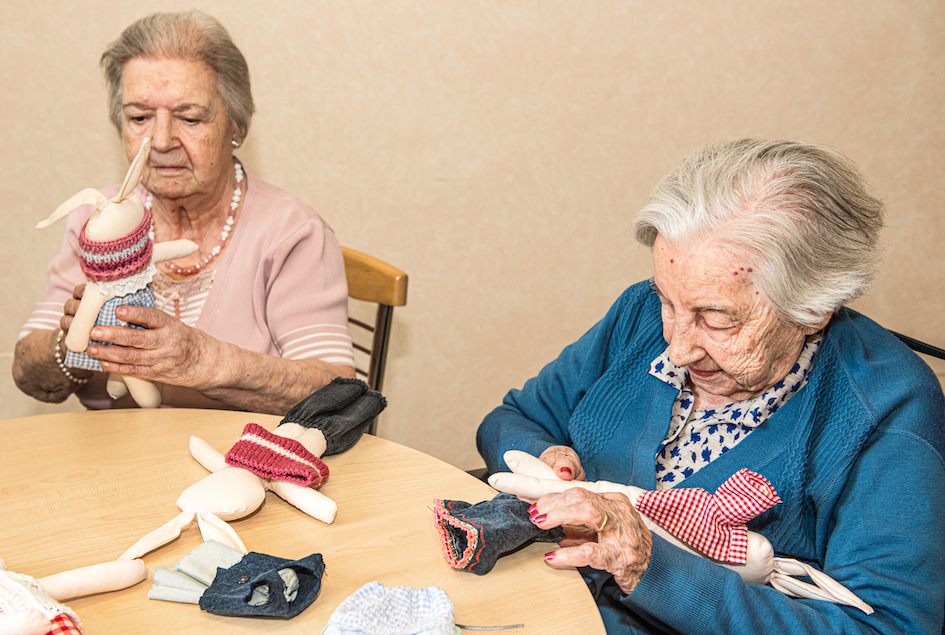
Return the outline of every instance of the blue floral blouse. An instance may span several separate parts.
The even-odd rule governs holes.
[[[786,401],[806,384],[811,365],[822,339],[822,332],[809,336],[796,363],[784,378],[757,398],[732,403],[720,408],[693,408],[694,396],[688,385],[688,368],[675,366],[668,358],[668,348],[651,363],[649,374],[680,390],[673,407],[669,430],[656,455],[657,489],[667,489],[682,481],[735,446],[779,409]]]

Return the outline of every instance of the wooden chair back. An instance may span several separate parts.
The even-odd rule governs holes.
[[[381,391],[383,383],[390,337],[392,316],[394,307],[406,305],[408,276],[405,272],[377,258],[353,249],[342,246],[349,295],[350,299],[377,305],[372,318],[353,314],[349,305],[349,327],[352,333],[353,344],[356,354],[356,374],[374,390]],[[367,428],[370,434],[376,433],[376,420]],[[366,364],[360,361],[364,356],[368,357]]]

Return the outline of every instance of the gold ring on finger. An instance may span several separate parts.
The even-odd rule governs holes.
[[[604,529],[609,519],[608,513],[605,511],[603,512],[604,518],[603,516],[603,521],[601,524],[596,530],[597,533],[601,533]]]

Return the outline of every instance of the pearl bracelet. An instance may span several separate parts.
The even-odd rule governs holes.
[[[89,380],[89,378],[79,378],[73,375],[66,365],[64,363],[62,355],[61,346],[64,336],[64,331],[60,328],[57,336],[55,350],[55,359],[58,366],[64,375],[72,382],[78,385],[85,385]]]

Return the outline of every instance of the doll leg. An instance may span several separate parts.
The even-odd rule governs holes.
[[[147,578],[148,568],[141,559],[126,561],[113,561],[62,572],[38,580],[49,595],[58,601],[62,601],[93,594],[113,591],[129,587]]]
[[[133,377],[126,376],[122,378],[129,392],[139,406],[143,408],[155,408],[161,405],[162,395],[159,387],[149,380]]]
[[[107,392],[112,399],[118,399],[126,395],[129,391],[123,377],[115,373],[109,373],[106,388]]]
[[[99,313],[107,300],[95,282],[89,281],[86,286],[82,299],[75,315],[70,329],[65,338],[65,342],[68,349],[75,352],[84,352],[88,346],[91,329],[94,325]]]

